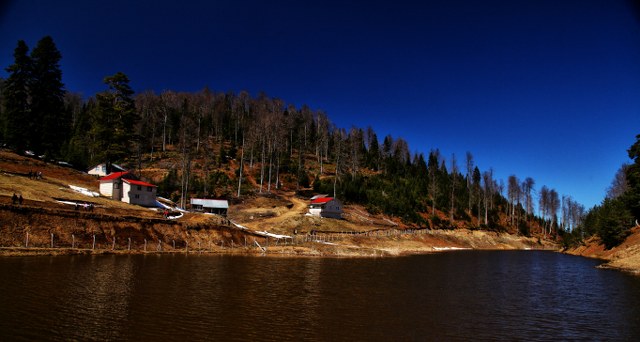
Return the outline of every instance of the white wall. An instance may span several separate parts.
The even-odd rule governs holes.
[[[100,194],[107,197],[111,197],[113,194],[113,186],[112,182],[100,182],[100,186],[99,190]]]
[[[129,184],[125,182],[123,185],[123,194],[122,201],[127,203],[145,206],[156,206],[156,187],[151,187],[151,191],[147,191],[148,186],[140,186],[141,190],[138,190],[138,185],[133,184]]]

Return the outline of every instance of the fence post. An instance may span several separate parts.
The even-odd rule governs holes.
[[[26,232],[26,238],[25,247],[28,248],[29,242],[29,234],[30,233]]]
[[[157,251],[161,251],[162,249],[161,245],[161,241],[159,240],[158,239],[158,244]]]
[[[112,249],[113,250],[115,250],[115,246],[116,238],[117,237],[113,236]]]
[[[175,250],[175,240],[172,240],[173,249]]]
[[[188,255],[188,241],[185,241],[185,250]]]
[[[75,237],[73,233],[72,236],[72,249],[75,248]]]
[[[53,248],[54,244],[54,235],[55,234],[51,233],[51,248]]]
[[[144,250],[146,253],[147,249],[147,241],[145,237],[144,242]]]
[[[131,239],[129,236],[128,241],[128,250],[131,250]]]

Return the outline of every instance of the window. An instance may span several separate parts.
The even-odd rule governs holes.
[[[134,198],[137,199],[141,198],[140,197],[140,195],[139,194],[135,194]]]
[[[115,189],[119,189],[120,188],[120,184],[118,182],[114,182],[113,184],[113,188]]]
[[[142,188],[139,184],[137,187],[138,192],[139,191],[143,190],[142,189]]]

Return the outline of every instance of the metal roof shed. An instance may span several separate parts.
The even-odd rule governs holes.
[[[191,206],[192,210],[206,212],[226,216],[228,211],[229,206],[227,200],[213,199],[205,199],[191,198]]]

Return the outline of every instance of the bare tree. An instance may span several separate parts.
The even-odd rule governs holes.
[[[523,191],[525,198],[525,202],[526,212],[529,217],[532,217],[533,213],[533,205],[532,192],[534,189],[535,182],[532,177],[528,177],[523,181],[522,186]]]
[[[162,140],[162,151],[165,152],[167,143],[167,123],[170,112],[177,107],[177,96],[174,92],[170,91],[164,91],[161,95],[161,110],[163,115],[162,134],[163,135]]]
[[[333,193],[334,199],[337,193],[336,190],[340,169],[341,164],[340,164],[343,147],[343,141],[346,134],[343,129],[334,129],[334,137],[335,157],[336,161],[334,182]]]
[[[539,193],[539,215],[543,220],[543,233],[546,234],[547,223],[549,208],[549,190],[546,185],[543,185],[540,190]]]
[[[629,168],[629,164],[625,163],[618,169],[611,184],[607,190],[606,197],[609,199],[614,199],[620,196],[626,192],[629,188],[626,176],[627,169]]]
[[[195,124],[192,115],[188,110],[188,105],[186,102],[181,114],[180,123],[180,137],[181,163],[182,169],[181,192],[180,202],[182,208],[186,208],[186,203],[189,190],[191,171],[191,164],[193,157],[193,150],[194,138],[192,134],[195,130]]]
[[[473,156],[468,150],[466,153],[466,169],[467,173],[466,177],[468,194],[468,211],[471,216],[472,206],[472,193],[473,195],[472,188],[472,179],[474,167]]]
[[[510,175],[508,179],[508,201],[509,205],[508,209],[510,220],[511,226],[514,226],[515,215],[516,211],[516,202],[518,201],[520,190],[519,182],[518,178],[514,175]]]
[[[484,224],[488,226],[488,212],[491,205],[493,194],[495,190],[495,182],[493,179],[493,172],[490,168],[490,170],[483,173],[483,182],[484,186],[483,188],[484,210]]]
[[[438,168],[440,163],[441,156],[439,151],[440,150],[436,149],[431,151],[429,155],[428,168],[428,175],[429,179],[428,186],[428,191],[431,203],[432,203],[432,215],[435,215],[435,208],[436,200],[440,193],[438,178],[438,174],[439,172]]]
[[[453,222],[455,207],[455,190],[457,183],[457,178],[458,168],[455,155],[456,154],[452,154],[451,165],[451,194],[450,198],[451,200],[450,221]]]
[[[549,229],[550,229],[549,233],[551,233],[554,227],[555,228],[556,227],[557,219],[557,215],[560,205],[560,203],[559,196],[555,189],[551,189],[549,192],[549,202],[548,200],[549,212],[551,221]]]

